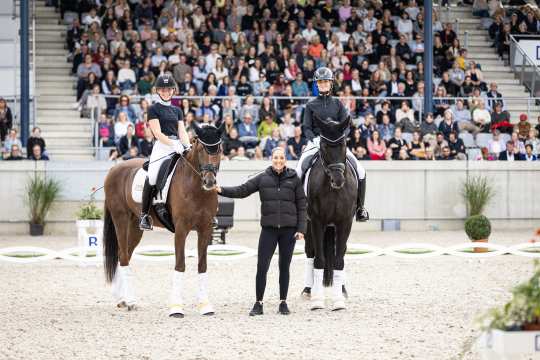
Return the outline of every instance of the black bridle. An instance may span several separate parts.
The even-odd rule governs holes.
[[[197,138],[197,141],[202,144],[205,151],[210,157],[217,156],[221,155],[222,148],[221,143],[222,145],[222,139],[215,143],[211,144],[205,142],[199,138]],[[211,172],[216,177],[219,170],[219,163],[216,165],[211,163],[211,162],[203,165],[199,165],[199,171],[201,174],[205,172]]]
[[[342,162],[332,163],[328,163],[324,158],[322,150],[321,152],[321,162],[323,169],[324,173],[329,177],[331,177],[331,172],[336,171],[344,175],[346,168],[346,159]],[[343,134],[343,135],[336,139],[330,139],[320,134],[321,142],[324,142],[331,147],[335,147],[341,145],[347,134]]]

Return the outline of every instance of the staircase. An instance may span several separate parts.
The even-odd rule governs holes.
[[[74,87],[77,78],[70,75],[71,64],[67,62],[68,52],[65,48],[66,44],[65,39],[67,32],[67,26],[60,22],[60,14],[55,12],[54,7],[45,7],[45,0],[35,0],[36,4],[36,45],[36,84],[37,106],[36,123],[42,130],[42,135],[46,142],[48,151],[52,160],[90,160],[94,158],[92,146],[92,126],[90,119],[80,118],[80,114],[77,110],[73,110],[72,106],[76,101],[76,91]]]
[[[440,19],[445,22],[449,21],[453,23],[457,18],[459,23],[459,32],[458,36],[463,47],[465,46],[465,32],[468,32],[468,42],[467,46],[468,54],[468,58],[481,65],[484,80],[488,85],[492,82],[498,83],[498,91],[505,97],[520,97],[525,98],[518,100],[505,100],[506,108],[511,114],[511,122],[516,124],[519,120],[519,115],[523,113],[529,113],[529,120],[537,118],[540,114],[540,108],[532,101],[524,99],[531,96],[524,86],[519,84],[519,80],[512,71],[511,67],[505,65],[504,61],[499,60],[498,55],[495,48],[489,47],[492,43],[487,30],[479,29],[481,19],[473,17],[472,12],[472,8],[468,6],[461,6],[457,7],[450,7],[449,13],[443,9]]]

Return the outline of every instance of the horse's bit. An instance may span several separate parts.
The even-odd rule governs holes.
[[[345,162],[341,163],[335,163],[327,164],[321,152],[321,156],[320,157],[323,168],[324,171],[326,175],[330,177],[332,171],[337,171],[341,173],[343,175],[345,172],[346,167]],[[345,134],[341,135],[338,139],[332,140],[323,136],[324,135],[320,135],[321,139],[326,142],[331,146],[337,146],[346,136]]]

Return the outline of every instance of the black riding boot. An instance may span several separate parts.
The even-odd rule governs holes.
[[[364,207],[366,187],[366,178],[362,179],[359,179],[359,183],[357,197],[356,221],[360,222],[364,222],[368,220],[369,220],[369,214],[365,208]]]
[[[139,228],[142,230],[152,230],[153,228],[152,224],[152,220],[149,214],[150,207],[154,193],[155,186],[150,185],[148,178],[146,178],[143,189],[142,198],[142,204]]]

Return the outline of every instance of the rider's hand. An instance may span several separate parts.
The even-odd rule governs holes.
[[[191,145],[184,145],[184,149],[182,153],[183,156],[186,156],[191,149]]]
[[[180,142],[175,142],[177,141],[173,142],[173,147],[174,151],[178,154],[182,154],[184,150],[184,148]]]

